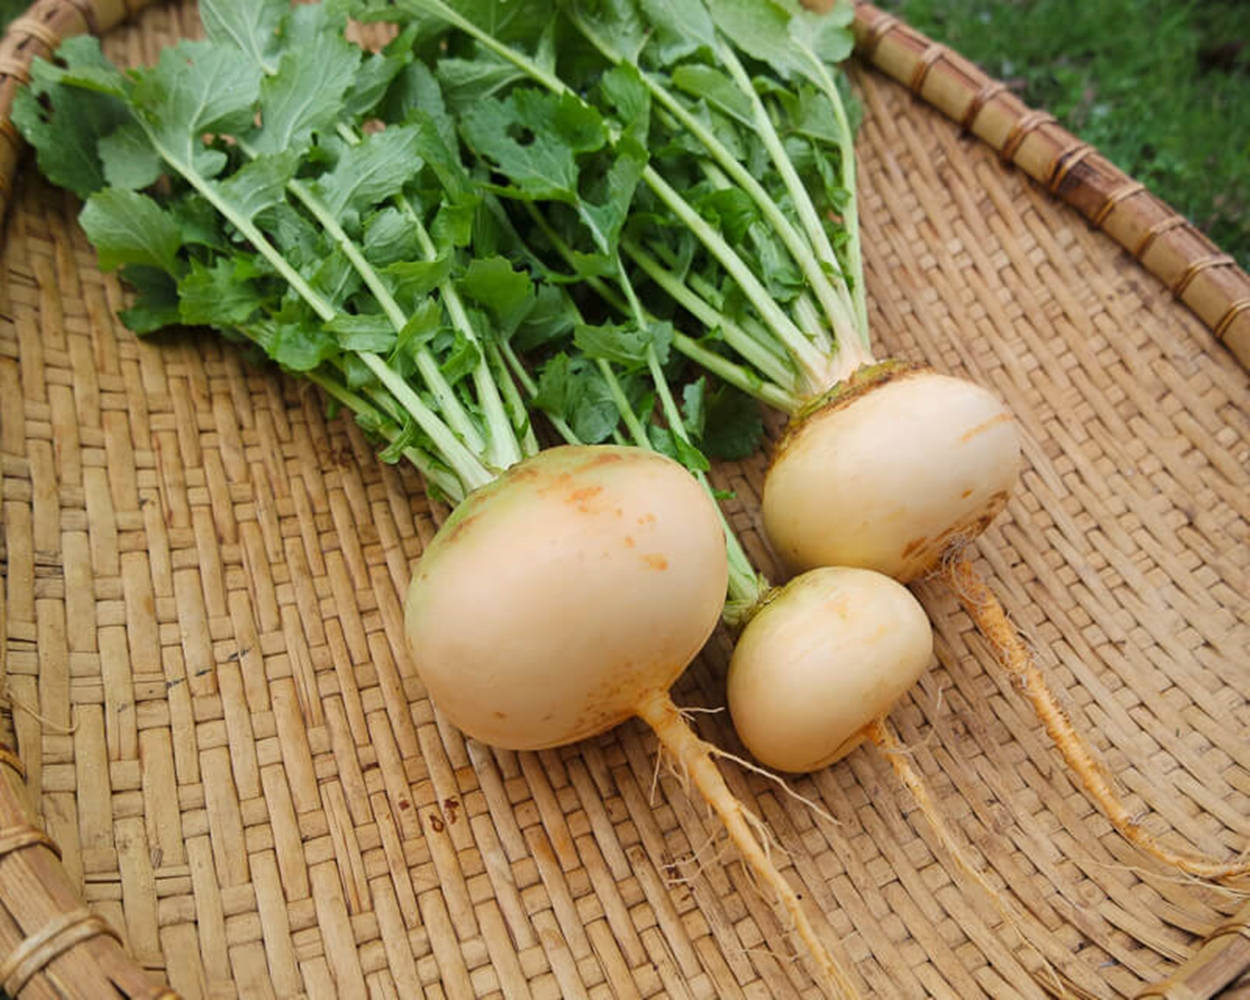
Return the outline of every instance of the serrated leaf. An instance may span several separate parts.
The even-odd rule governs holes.
[[[657,360],[663,365],[667,360],[673,333],[670,323],[654,323],[641,330],[638,326],[606,323],[599,325],[579,324],[574,331],[574,344],[589,358],[603,360],[630,368],[640,367],[647,364],[649,350],[654,350]]]
[[[385,265],[401,260],[410,259],[420,255],[420,247],[415,228],[409,220],[394,207],[387,206],[367,217],[364,222],[363,247],[367,260],[376,265]]]
[[[701,376],[693,382],[687,383],[682,387],[682,401],[681,408],[683,425],[692,436],[697,439],[702,436],[706,421],[706,391],[707,381],[705,377]]]
[[[177,286],[172,277],[163,269],[131,265],[122,267],[120,274],[123,280],[136,294],[130,305],[118,313],[127,328],[138,334],[145,334],[179,323],[180,317]]]
[[[345,95],[357,77],[361,62],[361,50],[343,37],[344,16],[324,3],[299,5],[292,8],[283,39],[284,48],[274,73],[262,81],[260,93],[261,128],[249,141],[258,152],[273,153],[306,146],[314,132],[332,126],[344,108]]]
[[[189,272],[178,281],[179,311],[181,321],[188,325],[205,325],[226,327],[245,323],[262,306],[262,297],[250,283],[238,279],[233,260],[220,257],[209,266],[193,260]]]
[[[260,212],[285,200],[285,187],[294,174],[299,162],[298,151],[286,150],[279,153],[261,155],[247,163],[224,180],[212,183],[212,186],[240,217],[250,220]]]
[[[243,52],[204,41],[184,41],[162,50],[156,67],[138,71],[131,92],[132,100],[155,144],[175,162],[205,175],[212,175],[210,160],[197,155],[203,148],[203,135],[215,133],[233,134],[246,130],[253,120],[260,87],[260,70]]]
[[[331,172],[322,176],[316,183],[319,193],[333,215],[340,215],[346,208],[363,209],[372,206],[399,191],[408,178],[419,171],[421,164],[417,151],[418,134],[416,129],[408,126],[397,126],[367,135],[358,145],[346,147]]]
[[[340,313],[325,325],[325,329],[335,335],[338,342],[345,351],[366,351],[378,353],[387,353],[393,349],[397,341],[397,334],[393,326],[386,316],[374,313],[360,314]]]
[[[31,64],[31,83],[15,93],[11,117],[14,125],[35,150],[39,169],[53,183],[69,189],[83,199],[108,184],[97,148],[98,141],[131,119],[124,104],[114,97],[86,91],[60,81],[64,71],[43,60],[37,59]],[[90,36],[76,36],[62,43],[57,54],[71,66],[104,62],[97,39]]]
[[[484,56],[477,59],[443,58],[437,63],[436,71],[447,101],[457,110],[463,110],[470,107],[478,101],[490,97],[514,83],[526,79],[524,73],[512,64],[492,56]]]
[[[385,121],[393,123],[408,123],[416,113],[428,116],[447,149],[453,149],[457,147],[456,125],[448,111],[443,92],[438,81],[427,65],[420,61],[413,61],[404,67],[392,84],[379,111]]]
[[[563,290],[548,284],[540,284],[537,289],[534,303],[512,335],[511,342],[522,355],[557,341],[569,335],[580,320],[580,316]]]
[[[580,28],[612,62],[636,63],[648,38],[648,27],[641,16],[635,0],[570,0],[568,9]]]
[[[460,288],[470,299],[489,310],[498,321],[506,321],[515,316],[519,310],[528,307],[532,300],[532,282],[526,272],[513,270],[512,266],[504,257],[495,256],[473,259],[459,283]]]
[[[691,51],[698,48],[714,51],[716,44],[715,27],[702,0],[640,0],[641,7],[648,21],[662,33],[683,43]]]
[[[216,44],[233,46],[249,57],[258,67],[269,67],[269,58],[276,45],[276,30],[291,6],[285,0],[200,0],[199,11],[206,38]]]
[[[693,472],[707,471],[710,467],[708,459],[697,447],[669,428],[650,424],[647,429],[651,444],[654,449],[677,461]]]
[[[392,360],[401,355],[411,356],[417,348],[430,342],[443,324],[443,307],[439,301],[431,297],[426,299],[415,309],[411,312],[405,325],[398,335],[392,354]]]
[[[344,112],[355,119],[370,115],[387,94],[394,80],[413,59],[412,47],[419,30],[419,25],[409,25],[380,51],[372,53],[361,62],[344,100]],[[388,119],[391,123],[396,123],[396,119]]]
[[[597,201],[587,192],[577,204],[578,213],[590,231],[596,245],[602,253],[609,256],[615,254],[621,230],[626,220],[635,191],[648,163],[647,150],[632,138],[623,138],[614,146],[617,155],[602,182],[603,200]]]
[[[445,378],[453,385],[458,381],[474,371],[481,359],[481,352],[477,345],[467,339],[460,330],[456,330],[452,345],[440,367]]]
[[[692,95],[706,100],[714,107],[751,129],[756,128],[750,98],[735,85],[728,75],[713,67],[700,64],[685,64],[674,69],[671,78],[674,86]]]
[[[608,439],[620,421],[620,416],[608,385],[592,364],[582,358],[572,359],[560,352],[546,363],[539,375],[538,390],[532,402],[537,408],[567,422],[578,440],[588,444],[599,443]]]
[[[505,99],[489,99],[481,101],[465,112],[461,124],[462,134],[477,153],[485,157],[528,197],[577,203],[578,198],[578,169],[574,155],[600,149],[608,139],[606,129],[599,113],[570,94],[555,95],[529,88],[512,90]]]
[[[431,292],[451,275],[452,259],[448,256],[441,256],[433,260],[413,260],[399,261],[382,268],[381,272],[401,306],[409,313],[413,312]]]
[[[743,240],[750,228],[759,218],[759,212],[755,203],[747,193],[736,187],[729,187],[704,193],[697,200],[697,207],[701,215],[718,226],[731,244],[737,245]]]
[[[78,218],[97,251],[101,269],[107,271],[129,264],[153,267],[173,273],[177,270],[176,256],[181,244],[179,223],[148,196],[136,192],[108,188],[90,195]]]
[[[340,353],[340,349],[333,335],[322,329],[307,324],[289,323],[259,324],[253,331],[253,337],[271,359],[287,370],[301,372],[313,370],[325,361]]]

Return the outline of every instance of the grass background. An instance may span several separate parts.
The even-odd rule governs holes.
[[[948,45],[1009,85],[1027,104],[1053,112],[1066,127],[1191,220],[1250,271],[1250,0],[876,0],[879,6],[898,15],[929,36]]]

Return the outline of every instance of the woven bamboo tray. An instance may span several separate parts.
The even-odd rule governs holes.
[[[656,742],[637,724],[559,751],[517,755],[467,742],[432,709],[404,653],[398,594],[444,512],[427,501],[415,473],[379,464],[351,424],[326,420],[316,395],[194,333],[141,343],[114,318],[124,296],[114,277],[101,274],[75,220],[78,204],[37,177],[6,118],[0,126],[0,191],[8,207],[0,279],[0,405],[4,580],[0,593],[0,987],[22,997],[476,997],[818,997],[778,921],[732,856],[707,845],[716,827],[676,782],[662,775],[652,798]],[[1250,455],[1249,278],[1141,186],[959,58],[866,5],[856,21],[865,65],[854,72],[866,109],[859,147],[871,326],[888,351],[977,379],[1006,396],[1021,422],[1028,465],[1019,492],[977,546],[977,559],[1146,825],[1163,839],[1229,857],[1250,845]],[[1092,807],[949,593],[923,585],[941,661],[891,715],[965,849],[1022,916],[1013,927],[943,850],[886,761],[871,747],[794,784],[839,819],[832,828],[755,776],[725,765],[731,786],[777,833],[782,868],[824,920],[867,996],[1040,998],[1046,961],[1073,997],[1214,997],[1250,964],[1241,895],[1178,878],[1130,848]],[[5,108],[30,59],[70,32],[101,31],[113,59],[149,63],[174,38],[199,32],[193,3],[143,8],[141,0],[48,0],[12,26],[0,52],[0,107]],[[715,470],[740,499],[732,517],[764,570],[777,573],[757,530],[763,458]],[[721,630],[674,691],[679,704],[720,706],[731,636]],[[699,715],[704,737],[739,750],[724,716]]]

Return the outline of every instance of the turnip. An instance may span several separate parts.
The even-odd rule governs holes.
[[[854,996],[856,991],[817,936],[794,889],[781,877],[756,835],[759,822],[732,795],[712,760],[712,749],[692,732],[667,692],[705,642],[720,618],[729,577],[725,536],[716,506],[700,484],[678,463],[643,448],[603,445],[550,448],[510,468],[494,481],[470,494],[446,521],[418,562],[405,602],[405,627],[413,660],[434,704],[463,732],[490,745],[521,750],[560,746],[597,735],[634,716],[643,720],[723,822],[733,843],[762,882],[774,890],[826,983],[840,996]]]
[[[849,4],[838,4],[830,20],[777,0],[644,0],[616,5],[572,1],[561,9],[571,29],[561,40],[567,78],[477,21],[476,7],[437,0],[405,0],[406,5],[443,19],[463,38],[505,60],[536,85],[557,96],[549,119],[520,116],[519,84],[506,99],[482,100],[481,121],[508,122],[533,141],[496,140],[498,129],[466,129],[484,170],[506,177],[524,208],[513,216],[561,256],[581,282],[644,329],[671,321],[670,346],[720,380],[791,416],[791,423],[764,481],[763,526],[777,551],[793,572],[838,564],[877,570],[906,583],[934,574],[951,585],[1089,793],[1124,836],[1152,855],[1195,875],[1223,880],[1250,871],[1250,863],[1224,863],[1165,847],[1132,819],[1087,744],[1073,727],[990,589],[976,575],[963,550],[1005,506],[1019,471],[1020,443],[1012,413],[995,395],[969,382],[892,360],[878,362],[870,352],[856,207],[852,117],[834,76],[834,63],[850,53]],[[600,222],[621,203],[580,201],[581,190],[534,186],[533,148],[568,150],[570,169],[609,148],[618,158],[612,170],[639,182],[625,221],[606,234]],[[619,248],[636,292],[602,294]],[[595,136],[568,127],[591,113],[608,124]],[[889,706],[864,703],[861,730],[879,723]],[[809,759],[823,761],[827,748],[817,740]],[[656,152],[649,161],[637,155],[642,142]]]

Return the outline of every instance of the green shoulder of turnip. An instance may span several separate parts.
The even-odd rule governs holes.
[[[1196,876],[1223,880],[1247,874],[1250,863],[1220,861],[1164,846],[1129,814],[1106,771],[1060,707],[1030,652],[962,551],[1004,507],[1017,478],[1021,451],[1016,421],[1002,400],[980,386],[920,366],[873,358],[869,351],[855,191],[852,105],[835,64],[850,53],[850,4],[840,3],[824,18],[773,0],[565,0],[557,18],[526,24],[525,4],[508,5],[515,18],[504,32],[491,20],[500,5],[466,0],[399,0],[398,8],[450,27],[447,44],[459,57],[483,53],[515,74],[481,98],[461,130],[465,141],[495,174],[517,224],[561,248],[569,278],[594,291],[619,265],[587,224],[583,191],[536,185],[523,160],[534,144],[507,130],[537,132],[525,109],[547,102],[573,118],[598,109],[607,125],[593,148],[582,148],[555,129],[541,138],[572,165],[642,143],[651,151],[632,201],[619,212],[618,246],[643,309],[673,324],[672,347],[724,382],[791,416],[790,427],[775,451],[762,491],[764,526],[774,547],[793,571],[840,565],[875,569],[906,583],[930,574],[944,579],[988,639],[1088,792],[1124,836],[1151,855]],[[614,290],[604,301],[628,315],[635,308]],[[638,118],[639,92],[650,98],[645,121]]]

